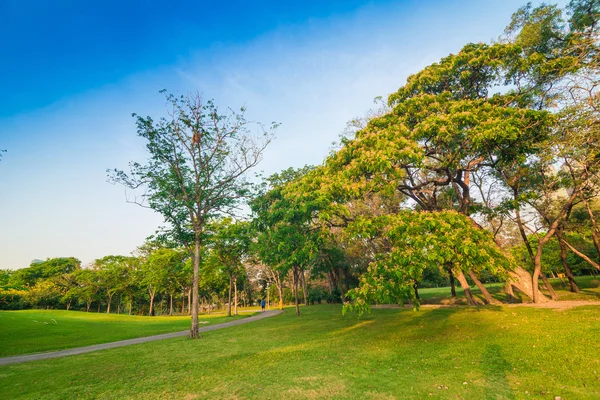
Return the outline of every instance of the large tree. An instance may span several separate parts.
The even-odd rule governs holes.
[[[230,109],[222,113],[211,100],[205,102],[199,93],[187,96],[167,95],[167,102],[170,108],[169,116],[156,121],[152,118],[134,115],[137,119],[138,136],[146,140],[148,160],[144,163],[131,162],[129,172],[118,170],[108,171],[111,179],[133,190],[140,189],[145,190],[134,202],[149,207],[162,214],[172,231],[174,236],[182,245],[189,246],[193,257],[192,314],[191,338],[198,338],[198,281],[202,253],[201,249],[207,237],[207,222],[217,215],[235,213],[239,202],[249,194],[248,172],[261,161],[263,151],[273,137],[274,123],[268,130],[259,124],[253,124],[245,119],[243,107],[238,113]]]

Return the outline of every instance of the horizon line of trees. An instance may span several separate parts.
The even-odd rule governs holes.
[[[109,170],[110,180],[143,195],[130,201],[162,213],[166,224],[155,236],[147,252],[138,259],[136,281],[143,287],[150,314],[156,300],[185,305],[186,294],[192,317],[191,337],[197,337],[199,305],[211,296],[226,300],[229,312],[246,286],[256,285],[249,292],[263,296],[268,282],[270,298],[285,301],[287,288],[300,314],[299,303],[310,304],[309,293],[319,287],[334,300],[334,291],[349,309],[362,313],[375,303],[420,303],[418,288],[447,281],[453,297],[459,284],[469,305],[481,303],[470,288],[478,287],[486,304],[496,303],[483,283],[494,281],[504,282],[507,301],[525,297],[536,303],[559,299],[547,277],[565,273],[572,292],[578,292],[575,274],[600,271],[600,113],[600,0],[572,0],[563,10],[555,5],[526,5],[515,12],[503,35],[493,43],[468,43],[456,54],[452,54],[410,76],[403,85],[364,117],[354,119],[322,165],[281,171],[253,186],[248,174],[260,161],[278,123],[267,127],[246,121],[243,109],[222,111],[198,94],[165,97],[170,110],[168,118],[136,117],[138,134],[146,143],[149,157],[146,164],[131,163],[129,171]],[[109,310],[112,297],[132,299],[118,288],[123,279],[100,290]],[[106,271],[134,261],[109,258],[90,270]],[[231,219],[245,201],[252,212],[247,221]],[[97,273],[108,283],[110,272]]]

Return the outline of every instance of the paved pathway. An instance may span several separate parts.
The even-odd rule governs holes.
[[[114,348],[149,342],[154,341],[185,336],[189,334],[189,330],[183,331],[156,335],[94,345],[63,350],[44,353],[31,354],[0,358],[0,366],[19,363],[56,358],[86,353],[101,350]],[[202,327],[199,328],[199,333],[211,331],[244,324],[281,314],[284,311],[278,310],[269,310],[271,311],[260,312],[258,315],[224,323]]]

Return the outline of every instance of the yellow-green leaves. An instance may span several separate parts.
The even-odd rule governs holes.
[[[418,305],[412,286],[421,280],[423,271],[427,268],[449,265],[456,271],[465,271],[472,270],[478,272],[485,270],[493,274],[502,276],[513,267],[512,261],[499,250],[490,233],[478,227],[471,219],[453,211],[431,212],[419,212],[406,210],[394,215],[389,215],[367,221],[358,220],[350,226],[357,237],[380,235],[390,241],[391,249],[390,253],[380,254],[376,261],[370,264],[368,272],[361,277],[359,287],[349,292],[347,296],[354,301],[345,306],[347,310],[355,310],[360,314],[367,310],[369,304],[374,302],[387,303],[398,303],[408,301]]]

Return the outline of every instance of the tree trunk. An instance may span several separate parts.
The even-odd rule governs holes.
[[[113,295],[112,294],[108,296],[107,309],[106,313],[110,313],[110,309]]]
[[[173,295],[171,292],[170,297],[170,308],[169,313],[171,317],[173,314]]]
[[[414,281],[413,286],[415,297],[418,300],[420,300],[420,298],[418,290],[418,284],[419,283],[415,282]]]
[[[296,315],[299,316],[300,314],[299,304],[298,297],[298,279],[299,279],[298,275],[299,275],[297,267],[293,267],[293,280],[295,300]]]
[[[229,278],[229,282],[228,301],[228,309],[227,316],[231,317],[231,311],[232,293],[232,286],[233,278],[231,274],[230,274]]]
[[[511,283],[506,281],[505,290],[507,294],[507,299],[509,303],[512,303],[516,301],[514,294]]]
[[[200,253],[200,233],[196,229],[195,236],[195,247],[193,263],[193,269],[192,302],[192,324],[190,332],[190,337],[194,339],[199,338],[199,325],[198,316],[199,306],[198,302],[199,282],[199,275]]]
[[[589,204],[589,201],[582,195],[581,197],[585,205],[592,224],[592,228],[591,231],[592,235],[593,243],[598,255],[598,259],[600,260],[600,234],[595,216],[594,215]]]
[[[149,290],[150,301],[149,312],[149,316],[154,316],[154,296],[155,296],[154,292],[153,292]]]
[[[529,255],[532,263],[535,264],[535,255],[532,248],[525,231],[524,225],[521,218],[520,213],[520,209],[517,207],[515,210],[516,221],[522,239],[525,245]],[[544,274],[540,270],[540,276],[543,282],[551,296],[552,300],[558,300],[558,296],[554,289]],[[516,199],[517,194],[515,194]],[[533,291],[532,294],[533,297]]]
[[[282,310],[283,308],[283,283],[280,278],[280,280],[276,282],[276,284],[279,294],[279,309]]]
[[[305,273],[302,269],[301,274],[301,276],[303,292],[304,302],[305,306],[308,306],[307,295],[307,290],[305,278]]]
[[[582,258],[589,264],[595,268],[599,270],[600,270],[600,266],[599,264],[595,262],[586,255],[578,250],[565,240],[563,238],[563,243],[572,251],[577,255]]]
[[[541,271],[540,272],[540,277],[542,280],[546,288],[550,294],[552,300],[556,301],[559,300],[559,297],[545,274]]]
[[[295,277],[294,272],[295,274],[293,267],[291,271],[290,270],[291,283],[292,299],[296,298],[295,297],[296,292],[295,287]],[[292,301],[293,303],[293,300]]]
[[[558,236],[560,248],[560,255],[561,261],[565,270],[570,286],[571,291],[575,293],[579,293],[580,291],[576,283],[571,269],[566,258],[567,251],[567,247],[563,242],[561,236]]]
[[[182,290],[182,295],[181,300],[182,298],[182,303],[181,314],[183,315],[185,312],[185,292],[186,291]]]
[[[132,299],[130,299],[129,304],[129,315],[133,314],[132,313]]]
[[[450,283],[451,289],[451,297],[456,298],[455,279],[454,275],[450,266],[446,269],[448,270]]]
[[[532,275],[532,285],[533,303],[540,303],[540,299],[539,284],[538,278],[541,271],[541,258],[543,246],[540,242],[538,247],[538,251],[534,258],[534,271]]]
[[[191,298],[192,288],[189,288],[188,291],[188,296],[187,309],[188,315],[192,314],[191,313]]]
[[[470,277],[479,289],[484,297],[486,305],[487,304],[494,304],[495,302],[494,300],[487,289],[481,282],[477,277],[475,273],[471,270],[469,270],[468,273]]]
[[[567,201],[563,206],[559,214],[549,228],[545,236],[539,240],[536,254],[534,260],[534,270],[532,280],[533,299],[534,303],[540,303],[542,300],[538,285],[538,281],[541,271],[541,258],[544,246],[554,235],[559,226],[563,221],[567,214],[570,210],[578,192],[577,190],[573,190]],[[572,247],[569,244],[568,247]]]
[[[71,300],[69,300],[66,305],[66,309],[67,311],[70,310],[71,302]]]
[[[332,276],[334,279],[334,284],[339,288],[341,297],[341,301],[344,302],[345,298],[345,296],[340,278],[337,273],[336,275],[335,268],[331,268]]]
[[[87,301],[86,303],[87,307],[86,312],[89,312],[91,305],[91,301]]]
[[[469,285],[462,271],[458,271],[460,272],[456,275],[457,280],[458,280],[464,292],[468,305],[476,305],[476,303],[474,299]]]
[[[517,267],[514,271],[510,271],[509,275],[511,278],[510,284],[521,292],[527,296],[533,301],[532,276],[530,273],[521,267]],[[543,294],[539,293],[539,302],[547,302],[548,300]]]
[[[234,315],[238,315],[238,298],[237,281],[237,277],[234,277]]]

